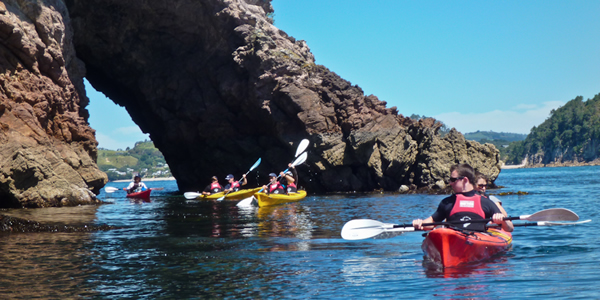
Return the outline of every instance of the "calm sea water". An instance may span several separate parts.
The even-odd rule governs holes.
[[[0,299],[115,299],[292,298],[345,299],[351,298],[442,299],[478,298],[491,299],[506,298],[583,299],[600,298],[600,236],[595,227],[599,219],[600,167],[557,168],[503,170],[497,183],[505,187],[491,193],[526,191],[530,195],[501,197],[508,213],[513,216],[528,214],[547,208],[568,208],[578,213],[581,219],[594,219],[592,223],[574,226],[540,227],[520,227],[515,230],[513,246],[509,252],[488,261],[459,268],[441,269],[424,261],[420,246],[423,238],[417,231],[392,238],[347,241],[340,238],[340,229],[350,219],[365,218],[395,223],[402,223],[429,216],[443,197],[424,195],[356,195],[310,196],[300,202],[269,208],[240,210],[233,203],[189,201],[177,193],[174,181],[146,182],[149,187],[164,187],[165,191],[154,191],[149,202],[128,200],[122,191],[98,196],[110,204],[85,207],[13,210],[4,213],[40,221],[73,224],[93,223],[120,226],[117,230],[92,233],[52,233],[0,235]],[[127,183],[113,183],[109,186],[122,187]]]

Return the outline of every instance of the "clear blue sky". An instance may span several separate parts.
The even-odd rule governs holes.
[[[531,128],[540,124],[548,117],[551,110],[580,95],[587,100],[600,92],[600,0],[582,1],[433,1],[374,0],[370,1],[344,0],[273,0],[275,25],[297,39],[305,40],[316,58],[316,63],[325,66],[353,84],[360,86],[367,95],[372,94],[389,103],[388,107],[397,106],[400,113],[406,116],[413,114],[434,117],[464,133],[479,130],[490,130],[501,132],[529,133]],[[98,106],[114,105],[108,100],[97,101],[87,89],[92,103],[88,108],[91,114],[90,123],[96,129],[100,147],[109,148],[132,146],[135,141],[145,139],[148,135],[125,135],[125,129],[136,125],[125,122],[120,124],[105,116],[94,117],[103,110],[113,115],[117,109],[103,109]],[[117,117],[130,120],[126,113]]]

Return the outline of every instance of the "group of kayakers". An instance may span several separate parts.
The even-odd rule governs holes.
[[[280,172],[279,176],[275,173],[269,173],[269,183],[263,186],[263,188],[266,193],[279,194],[288,194],[297,192],[297,188],[296,184],[298,180],[298,176],[296,170],[293,165],[290,164],[288,170]],[[234,176],[231,173],[224,178],[229,182],[224,188],[220,185],[216,176],[211,177],[212,182],[202,192],[203,195],[210,195],[215,193],[224,192],[228,193],[238,191],[242,186],[247,184],[246,174],[242,175],[241,181],[235,181]]]
[[[224,187],[220,185],[216,176],[212,176],[211,180],[212,182],[203,190],[202,195],[210,195],[215,193],[224,192],[228,192],[226,193],[238,191],[242,186],[247,184],[246,174],[242,175],[241,181],[235,181],[233,174],[228,174],[225,179],[228,181],[228,184]]]
[[[467,221],[473,220],[492,219],[492,222],[501,226],[504,231],[513,232],[513,226],[512,222],[504,219],[506,213],[501,206],[490,199],[485,193],[487,185],[487,178],[482,175],[476,177],[476,173],[470,165],[466,164],[457,164],[450,167],[450,176],[449,183],[453,190],[454,194],[443,199],[440,203],[436,211],[429,217],[425,219],[415,219],[412,223],[416,230],[432,230],[434,226],[424,226],[423,224],[446,221],[447,222],[461,222],[456,226],[463,229],[473,231],[485,231],[486,227],[486,223],[474,222],[471,223]]]

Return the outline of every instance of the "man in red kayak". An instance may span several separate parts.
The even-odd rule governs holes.
[[[127,188],[124,188],[124,190],[126,190],[128,194],[131,193],[144,191],[148,189],[148,187],[142,182],[141,181],[141,177],[136,175],[135,177],[134,175],[134,181],[129,184]]]
[[[218,178],[215,176],[214,175],[211,179],[212,182],[206,187],[202,193],[204,195],[210,195],[214,193],[218,193],[222,191],[223,190],[222,186],[218,183]]]
[[[475,173],[472,167],[467,164],[459,164],[453,165],[450,169],[451,174],[449,182],[453,190],[454,194],[442,200],[434,214],[424,220],[419,219],[413,220],[413,225],[416,230],[431,230],[435,226],[422,226],[423,223],[441,222],[445,220],[448,222],[461,222],[455,226],[466,230],[477,231],[485,231],[486,227],[486,223],[472,222],[467,222],[471,220],[492,219],[494,224],[501,224],[503,230],[510,232],[514,231],[512,222],[503,220],[504,216],[495,204],[486,197],[478,194],[474,188],[475,178]]]

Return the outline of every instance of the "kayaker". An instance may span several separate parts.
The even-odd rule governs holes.
[[[477,184],[475,187],[478,193],[489,198],[491,200],[496,204],[505,217],[509,216],[502,206],[502,202],[498,198],[494,196],[490,196],[486,195],[486,191],[488,180],[486,175],[482,173],[478,172],[476,172],[476,180]]]
[[[284,186],[286,193],[290,194],[291,193],[296,193],[297,191],[297,182],[298,176],[295,167],[290,163],[288,166],[288,172],[287,170],[284,174],[283,170],[280,174],[280,175],[282,179],[281,184]]]
[[[228,174],[225,178],[228,182],[223,191],[228,193],[237,191],[241,188],[240,187],[247,184],[246,175],[247,174],[243,174],[241,179],[242,183],[240,185],[240,182],[234,180],[234,176],[232,174]]]
[[[473,168],[467,164],[459,164],[451,166],[449,183],[453,190],[454,194],[442,200],[434,214],[424,220],[420,219],[414,219],[412,223],[416,230],[431,230],[435,226],[422,226],[423,223],[441,222],[445,220],[448,222],[464,221],[482,219],[492,219],[494,224],[501,224],[503,230],[510,232],[514,231],[512,222],[503,220],[504,216],[495,204],[486,197],[478,194],[474,188],[475,176]],[[475,231],[485,231],[487,224],[475,222],[471,223],[465,222],[456,226],[463,229]]]
[[[285,190],[281,183],[277,180],[277,175],[274,173],[270,173],[269,176],[270,181],[268,185],[263,186],[263,188],[267,193],[278,194],[284,194]]]
[[[136,175],[134,178],[133,182],[130,183],[127,188],[124,188],[124,190],[126,190],[128,194],[136,192],[144,191],[148,189],[148,187],[142,182],[141,181],[141,177]]]
[[[215,176],[214,176],[210,179],[212,180],[211,184],[210,184],[206,187],[202,193],[204,195],[210,195],[214,193],[218,193],[222,191],[223,190],[222,186],[218,183],[218,178]]]

